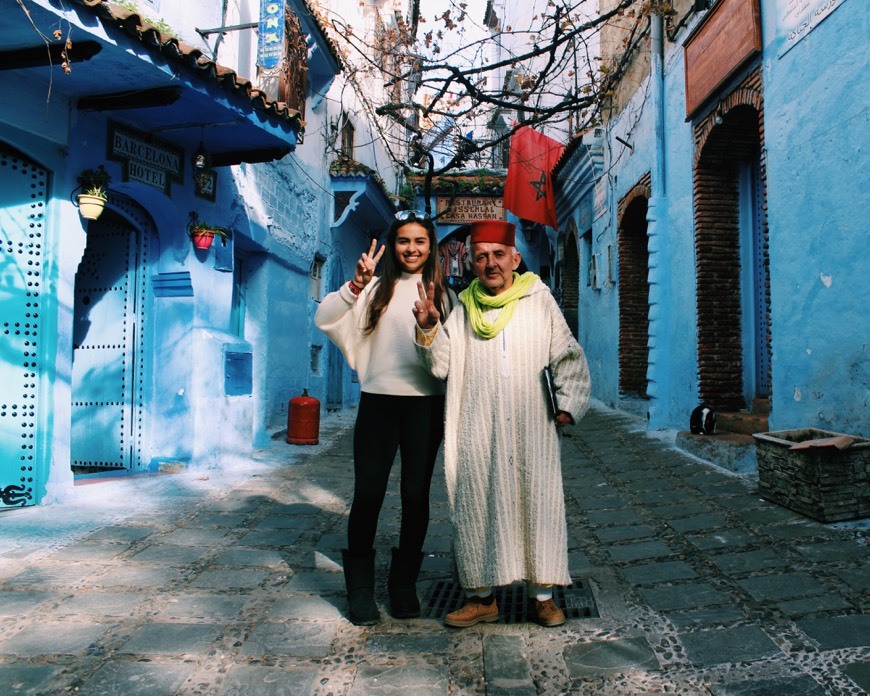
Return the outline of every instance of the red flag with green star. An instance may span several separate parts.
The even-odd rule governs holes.
[[[522,219],[529,220],[557,228],[555,200],[551,177],[553,168],[561,156],[565,148],[561,143],[526,126],[522,126],[513,134],[510,144],[510,154],[504,192],[504,207]]]

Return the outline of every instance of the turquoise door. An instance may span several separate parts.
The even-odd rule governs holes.
[[[41,343],[43,256],[48,171],[0,142],[0,303],[0,461],[0,508],[37,504],[44,482],[38,479],[46,469],[37,459],[37,430],[40,419],[40,385],[44,368],[38,356]]]
[[[145,263],[147,252],[142,231],[112,209],[107,208],[98,220],[89,223],[87,246],[76,276],[74,303],[72,391],[71,464],[75,474],[96,473],[107,470],[137,470],[147,467],[142,457],[145,342],[144,322],[146,302]]]

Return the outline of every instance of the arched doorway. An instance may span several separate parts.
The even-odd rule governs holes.
[[[75,279],[73,326],[71,465],[75,474],[86,474],[112,470],[146,470],[150,462],[143,452],[145,439],[148,360],[150,356],[149,327],[151,300],[148,269],[151,258],[157,256],[153,221],[143,208],[128,198],[114,195],[98,220],[89,223],[86,248]]]
[[[649,358],[649,294],[648,273],[649,257],[647,241],[647,210],[650,190],[648,180],[639,184],[633,188],[620,204],[620,221],[617,236],[619,259],[619,389],[621,394],[628,396],[647,397],[647,373]]]
[[[739,411],[757,400],[767,401],[770,394],[770,307],[763,143],[763,117],[760,92],[744,88],[731,95],[696,130],[697,144],[695,182],[699,397],[722,411]]]
[[[40,357],[43,340],[42,332],[45,220],[49,175],[48,170],[0,141],[0,271],[0,382],[3,392],[0,398],[0,509],[35,504],[42,487],[37,441],[41,407],[40,395],[44,369]]]

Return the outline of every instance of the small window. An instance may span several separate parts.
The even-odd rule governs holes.
[[[591,254],[590,252],[589,259],[589,267],[588,269],[589,279],[587,284],[593,289],[598,289],[597,265],[597,255]]]
[[[347,113],[343,113],[341,125],[341,147],[340,151],[342,156],[350,159],[354,159],[354,140],[355,130]]]
[[[307,78],[308,68],[308,48],[306,35],[295,12],[287,8],[285,15],[285,55],[280,74],[280,100],[286,102],[287,106],[300,112],[304,118],[305,110],[305,104],[308,86]]]
[[[310,277],[309,294],[311,299],[318,301],[322,300],[323,292],[323,278],[325,258],[317,254],[311,266]]]
[[[608,283],[612,284],[616,282],[615,265],[614,250],[614,246],[611,244],[607,246],[607,279]]]
[[[321,355],[323,346],[321,345],[312,345],[310,353],[310,365],[311,373],[316,375],[321,373],[320,372]]]
[[[582,236],[581,244],[582,250],[582,256],[581,263],[585,261],[586,267],[586,287],[597,288],[596,271],[596,265],[594,256],[592,252],[592,239],[591,230]]]

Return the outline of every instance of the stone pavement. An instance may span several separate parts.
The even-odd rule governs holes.
[[[861,694],[870,691],[870,566],[865,523],[819,524],[759,499],[752,477],[732,475],[673,449],[671,436],[649,437],[635,419],[597,406],[563,441],[572,576],[591,587],[598,616],[570,619],[564,626],[550,629],[508,621],[450,630],[434,618],[397,621],[385,614],[380,626],[358,628],[346,621],[340,560],[351,488],[351,411],[324,417],[320,446],[295,447],[278,440],[245,462],[229,462],[219,470],[195,470],[169,476],[116,479],[79,487],[72,503],[0,512],[0,694],[264,694],[485,694],[495,696],[546,694],[661,694],[768,695]],[[442,474],[438,472],[419,594],[452,579],[450,529]],[[382,516],[378,541],[381,601],[390,546],[396,541],[398,493],[393,484]]]

